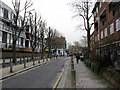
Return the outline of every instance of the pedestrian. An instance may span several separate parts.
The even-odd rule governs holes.
[[[80,59],[79,53],[77,54],[76,55],[76,62],[79,63],[79,59]]]

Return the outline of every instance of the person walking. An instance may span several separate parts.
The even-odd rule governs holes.
[[[79,53],[77,54],[76,55],[76,62],[79,63],[79,59],[80,59]]]

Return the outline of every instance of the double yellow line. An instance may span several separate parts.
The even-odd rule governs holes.
[[[38,68],[42,66],[40,65],[41,66],[34,67],[26,71],[20,73],[7,78],[2,80],[0,80],[0,82],[3,82],[4,81],[12,78],[25,73]]]
[[[69,60],[67,60],[63,69],[61,74],[53,87],[52,90],[56,90],[55,89],[57,86],[63,74],[68,61]]]

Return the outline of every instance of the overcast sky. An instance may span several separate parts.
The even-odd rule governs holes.
[[[75,15],[75,13],[73,13],[72,8],[68,5],[71,1],[72,3],[72,0],[32,0],[33,2],[33,8],[35,8],[37,12],[37,13],[41,14],[42,18],[45,20],[46,20],[48,28],[49,26],[54,28],[56,29],[66,37],[67,43],[73,43],[75,41],[81,41],[79,40],[83,37],[81,36],[86,36],[86,31],[84,31],[76,30],[77,25],[79,25],[79,23],[84,23],[80,21],[79,18],[73,18],[71,17]],[[1,0],[10,7],[13,8],[11,0]],[[25,0],[21,0],[22,4]]]

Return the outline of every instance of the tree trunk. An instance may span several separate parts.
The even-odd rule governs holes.
[[[89,29],[87,33],[87,37],[88,41],[87,39],[88,45],[88,57],[89,59],[90,51],[90,31]]]
[[[13,52],[13,56],[12,54],[13,59],[13,63],[17,64],[16,63],[16,42],[17,41],[13,40],[13,48],[12,46]]]
[[[33,65],[35,65],[34,56],[34,48],[32,48],[32,57]]]
[[[44,46],[43,37],[42,40],[42,59],[44,59]]]
[[[89,60],[90,52],[90,29],[89,20],[88,16],[89,18],[88,14],[89,16],[89,12],[88,1],[87,2],[87,37],[88,49],[88,56],[87,56]]]

